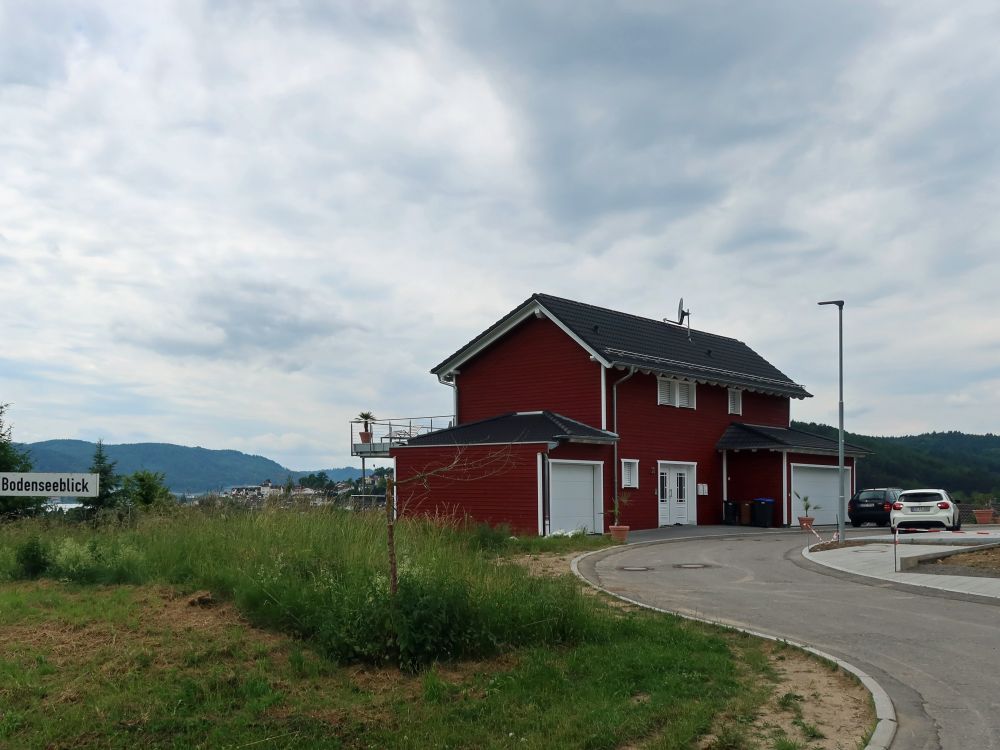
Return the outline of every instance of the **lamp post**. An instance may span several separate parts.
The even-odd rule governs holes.
[[[843,388],[843,316],[844,300],[832,300],[817,303],[821,305],[836,305],[838,309],[839,372],[839,422],[838,445],[839,489],[838,514],[838,537],[841,542],[845,541],[846,526],[845,521],[846,510],[844,480],[845,469],[844,454],[844,411]]]

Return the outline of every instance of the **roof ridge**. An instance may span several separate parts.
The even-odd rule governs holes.
[[[546,298],[562,302],[581,306],[607,313],[619,315],[649,323],[664,325],[669,325],[686,330],[682,324],[662,319],[657,319],[593,304],[549,294],[536,292],[528,299],[534,299],[541,302]],[[745,344],[738,339],[707,331],[701,329],[691,328],[691,332]]]

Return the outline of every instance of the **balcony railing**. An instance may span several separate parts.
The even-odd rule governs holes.
[[[440,415],[427,417],[411,417],[390,419],[362,420],[354,420],[350,421],[352,456],[388,458],[391,448],[404,445],[412,438],[454,426],[454,415]]]

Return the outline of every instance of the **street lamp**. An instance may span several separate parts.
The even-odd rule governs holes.
[[[817,303],[821,305],[836,305],[838,310],[839,358],[839,423],[838,446],[839,489],[838,516],[838,537],[841,542],[845,541],[845,520],[846,510],[844,480],[845,467],[844,463],[844,411],[843,388],[843,316],[844,300],[832,300]]]

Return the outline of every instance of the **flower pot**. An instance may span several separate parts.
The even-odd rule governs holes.
[[[988,508],[986,509],[973,509],[973,513],[977,524],[988,524],[993,523],[994,517],[994,512],[992,508]]]
[[[802,516],[798,518],[798,522],[801,528],[806,529],[811,529],[814,521],[814,517]]]
[[[359,431],[359,436],[362,443],[371,443],[373,435],[373,433],[369,431]]]
[[[626,525],[611,525],[608,529],[613,540],[618,543],[626,543],[630,527]]]

